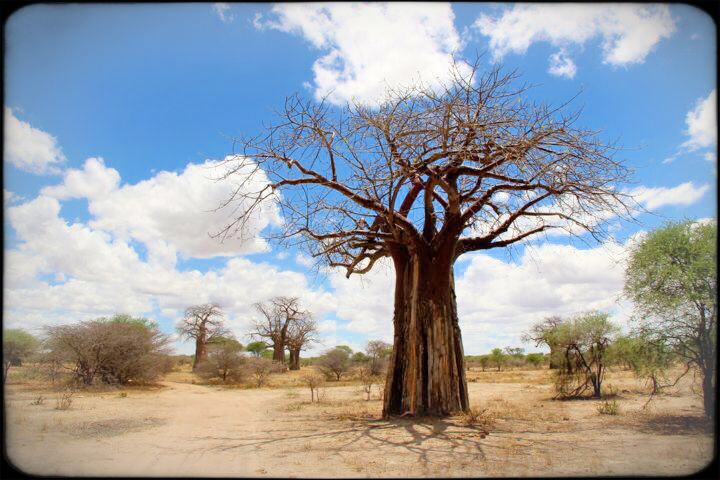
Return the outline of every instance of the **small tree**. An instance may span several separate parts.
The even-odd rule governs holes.
[[[652,385],[651,397],[656,394],[663,388],[669,386],[668,371],[671,367],[675,358],[671,348],[667,345],[660,343],[650,335],[640,330],[633,335],[619,338],[610,346],[610,357],[616,362],[620,362],[630,368],[637,377],[645,380]]]
[[[504,351],[506,355],[506,363],[513,367],[518,367],[522,366],[525,362],[524,348],[505,347]]]
[[[500,371],[502,366],[506,363],[506,356],[500,348],[494,348],[491,352],[489,359],[491,364],[494,364],[498,371]]]
[[[686,372],[692,367],[697,368],[702,378],[702,390],[704,410],[707,417],[714,417],[716,388],[717,334],[717,289],[716,260],[717,228],[715,222],[701,223],[686,221],[671,223],[650,233],[631,250],[630,260],[625,273],[625,294],[633,301],[639,318],[636,323],[645,333],[648,340],[656,345],[667,345],[687,364]]]
[[[528,353],[525,358],[528,364],[535,368],[539,367],[543,362],[544,360],[544,355],[541,353]]]
[[[257,358],[261,357],[262,353],[268,349],[268,345],[262,341],[255,341],[248,344],[244,349],[249,352]]]
[[[366,400],[370,400],[372,389],[373,386],[379,383],[380,379],[379,379],[378,375],[374,374],[370,364],[366,364],[359,368],[359,376],[362,386],[363,390],[366,395]]]
[[[370,358],[370,367],[372,375],[380,375],[386,370],[389,359],[392,352],[392,345],[380,340],[370,340],[366,347],[366,352]]]
[[[254,358],[248,358],[244,363],[246,370],[253,378],[257,387],[261,387],[265,385],[271,373],[280,373],[285,371],[284,365],[273,360],[262,358]]]
[[[569,320],[558,322],[552,329],[548,329],[545,333],[545,338],[555,346],[558,366],[555,387],[559,396],[566,397],[576,397],[582,395],[587,389],[592,388],[594,398],[600,398],[602,384],[606,369],[608,357],[608,350],[612,337],[618,330],[616,326],[610,322],[607,314],[599,312],[588,312],[577,316]]]
[[[308,372],[303,375],[301,379],[304,384],[310,388],[311,394],[311,403],[316,400],[319,401],[319,397],[318,392],[319,387],[323,385],[324,381],[323,376],[315,372]]]
[[[34,353],[36,352],[40,344],[39,340],[29,333],[21,329],[7,329],[3,331],[3,346],[4,380],[7,380],[8,373],[11,366],[21,366],[23,361],[30,357]]]
[[[543,344],[549,347],[550,351],[549,358],[550,359],[549,366],[550,369],[555,369],[559,367],[562,357],[562,352],[558,352],[558,340],[555,338],[558,332],[557,328],[564,320],[558,316],[551,316],[545,318],[542,322],[535,324],[530,331],[522,335],[523,342],[534,342],[536,346]]]
[[[340,347],[336,347],[333,349],[328,351],[319,358],[317,364],[323,373],[329,378],[335,377],[338,382],[340,380],[342,375],[349,371],[352,365],[349,352],[348,351],[349,347],[342,348]]]
[[[187,307],[184,317],[176,327],[177,332],[181,338],[194,339],[196,344],[193,366],[193,370],[196,370],[198,364],[207,359],[207,349],[209,344],[218,339],[229,335],[230,333],[224,326],[224,316],[219,306],[215,304],[205,304]]]
[[[208,358],[198,366],[197,373],[205,379],[219,378],[224,382],[232,381],[237,382],[241,381],[243,377],[243,369],[241,368],[244,360],[240,353],[242,352],[243,348],[239,342],[233,338],[224,337],[216,340],[209,347]]]
[[[487,367],[489,366],[491,360],[489,355],[482,355],[480,356],[479,357],[479,363],[483,372],[485,372]]]

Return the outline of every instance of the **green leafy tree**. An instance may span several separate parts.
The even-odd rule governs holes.
[[[362,352],[355,352],[351,357],[352,362],[358,364],[363,364],[368,362],[372,359],[371,358]]]
[[[631,249],[630,259],[625,274],[625,295],[634,302],[637,314],[636,324],[652,343],[669,346],[687,365],[685,373],[693,367],[697,368],[702,378],[702,390],[705,415],[713,418],[716,392],[717,327],[716,310],[717,287],[716,262],[717,227],[714,221],[705,223],[684,221],[668,223],[663,227],[651,232]]]
[[[4,380],[7,380],[7,375],[11,366],[20,366],[24,360],[25,360],[36,351],[40,344],[39,340],[29,333],[21,329],[7,329],[3,331],[3,349],[4,371]]]
[[[259,359],[263,353],[263,352],[267,351],[269,347],[266,342],[260,341],[255,341],[248,344],[244,349],[249,352]]]
[[[547,318],[543,323],[534,326],[531,332],[535,332],[542,326],[543,334],[540,341],[548,345],[552,344],[554,349],[553,355],[557,364],[555,388],[559,396],[566,397],[575,397],[583,395],[588,389],[592,389],[593,397],[600,398],[603,380],[608,362],[608,348],[619,329],[609,319],[608,314],[600,312],[587,312],[565,321],[555,316],[551,327],[547,322]]]
[[[501,348],[494,348],[491,352],[489,357],[491,365],[493,363],[499,372],[506,361],[506,356],[503,352]]]
[[[317,364],[321,370],[327,377],[331,378],[334,376],[336,380],[340,380],[342,375],[351,369],[352,364],[348,347],[343,348],[339,346],[323,354],[318,360]]]
[[[528,353],[525,358],[526,358],[527,363],[533,367],[537,368],[538,367],[543,363],[544,359],[544,355],[541,353]]]

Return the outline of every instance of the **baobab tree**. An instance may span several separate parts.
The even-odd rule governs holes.
[[[223,338],[231,334],[224,326],[224,316],[220,307],[215,304],[204,304],[188,307],[185,312],[184,317],[176,327],[176,331],[181,338],[194,339],[196,344],[194,361],[193,362],[193,371],[197,368],[198,364],[207,359],[207,345],[218,339]]]
[[[341,109],[295,96],[286,99],[279,121],[258,136],[238,139],[237,155],[227,158],[225,177],[239,186],[222,206],[233,210],[229,223],[213,234],[220,239],[245,233],[261,210],[275,202],[284,218],[282,226],[268,233],[268,238],[306,249],[313,257],[345,270],[347,276],[367,273],[384,258],[389,258],[395,273],[394,316],[394,341],[385,388],[383,415],[448,415],[469,408],[452,266],[465,253],[509,246],[554,229],[577,235],[588,231],[596,240],[606,233],[603,220],[616,215],[630,217],[629,199],[617,187],[628,180],[629,170],[613,157],[613,148],[599,139],[596,132],[576,127],[577,113],[563,114],[566,106],[554,108],[528,101],[526,86],[515,86],[518,75],[494,69],[482,75],[475,67],[455,66],[453,80],[442,86],[416,86],[390,90],[379,107],[352,103]]]
[[[299,318],[292,321],[289,326],[286,337],[286,344],[289,354],[289,370],[300,370],[300,353],[307,345],[315,340],[315,335],[317,332],[317,325],[310,315],[303,318]]]
[[[255,304],[255,308],[263,317],[255,322],[254,330],[251,334],[252,337],[266,339],[272,342],[273,354],[273,360],[285,364],[285,349],[287,346],[288,332],[292,323],[297,322],[303,322],[311,318],[309,312],[301,309],[299,298],[278,296],[273,298],[266,302],[259,302]]]

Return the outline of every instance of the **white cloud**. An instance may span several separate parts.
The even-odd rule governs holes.
[[[215,13],[220,19],[223,23],[230,23],[234,20],[234,16],[229,11],[231,7],[228,3],[213,3],[212,8]]]
[[[576,66],[572,59],[568,57],[564,51],[554,53],[550,57],[550,65],[548,71],[551,74],[557,76],[563,76],[570,79],[574,78],[576,71]]]
[[[5,252],[5,292],[4,317],[9,324],[32,327],[48,323],[73,321],[121,312],[146,315],[155,309],[167,314],[179,314],[189,305],[210,302],[219,303],[227,313],[229,325],[240,338],[248,332],[254,312],[251,304],[279,295],[301,296],[305,305],[321,319],[331,309],[332,303],[328,292],[310,288],[304,274],[279,269],[267,263],[256,263],[244,258],[231,258],[220,267],[204,272],[196,270],[179,271],[175,266],[143,259],[131,244],[86,224],[66,222],[60,215],[60,202],[55,198],[40,196],[30,202],[8,209],[8,220],[17,233],[20,243],[18,247]],[[54,281],[46,280],[49,275]]]
[[[295,258],[295,262],[300,265],[306,267],[311,267],[313,266],[315,262],[313,258],[307,255],[301,254],[297,254]]]
[[[106,167],[102,158],[88,158],[85,162],[82,170],[74,169],[65,170],[63,184],[55,186],[46,187],[41,190],[41,194],[59,199],[81,198],[94,199],[101,198],[106,195],[117,189],[120,182],[120,176],[116,169]]]
[[[664,187],[646,187],[642,186],[631,190],[628,193],[634,196],[637,201],[645,206],[647,209],[652,210],[665,206],[672,205],[681,205],[685,206],[693,204],[701,198],[710,188],[709,184],[705,184],[700,186],[695,186],[693,182],[686,182],[672,188]]]
[[[43,131],[33,127],[28,123],[20,120],[15,117],[11,108],[5,106],[4,111],[4,155],[5,161],[24,171],[36,174],[56,174],[60,172],[58,165],[66,161],[65,157],[55,137]]]
[[[706,98],[698,100],[695,108],[686,114],[686,122],[687,128],[686,133],[690,138],[681,145],[691,151],[703,148],[714,147],[717,143],[717,120],[716,91],[714,88]]]
[[[517,4],[504,10],[497,16],[481,14],[473,25],[478,31],[489,38],[489,47],[494,59],[499,59],[510,53],[524,54],[534,42],[547,42],[563,51],[572,45],[583,46],[586,42],[598,37],[602,39],[603,62],[615,66],[622,66],[642,62],[659,41],[672,35],[675,29],[675,24],[667,5],[613,4],[596,4],[592,5],[567,3],[569,4]]]
[[[4,200],[6,205],[12,204],[20,202],[25,199],[24,198],[24,197],[13,192],[5,189],[3,189],[4,195]]]
[[[279,4],[274,6],[271,19],[255,18],[255,27],[268,28],[301,35],[317,49],[324,53],[313,64],[315,97],[320,98],[327,96],[332,103],[341,104],[353,99],[368,104],[378,103],[388,86],[394,87],[420,80],[432,86],[449,77],[453,53],[461,48],[461,40],[454,26],[454,14],[450,5],[441,3],[331,3],[327,4]],[[463,70],[469,67],[462,63]]]
[[[174,263],[177,252],[187,257],[208,258],[219,255],[230,255],[265,251],[268,245],[256,235],[266,226],[279,224],[280,218],[276,207],[269,203],[253,217],[240,237],[227,238],[224,242],[209,236],[222,228],[232,215],[232,207],[215,211],[239,186],[239,180],[218,181],[229,166],[222,162],[208,160],[203,164],[190,164],[180,173],[162,171],[147,180],[121,186],[118,172],[104,165],[102,159],[91,158],[86,161],[83,170],[67,170],[62,184],[44,188],[42,194],[60,199],[73,198],[88,198],[89,211],[93,218],[89,226],[107,232],[125,240],[132,239],[144,242],[153,260]],[[254,164],[246,161],[238,175],[246,180],[242,189],[255,191],[268,183],[263,171],[252,172]]]
[[[711,162],[715,162],[717,160],[717,156],[716,152],[706,152],[703,156],[703,158],[707,161]]]

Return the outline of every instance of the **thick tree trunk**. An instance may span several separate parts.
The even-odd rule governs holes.
[[[424,255],[411,255],[405,252],[395,252],[393,258],[396,274],[394,322],[394,342],[385,389],[383,416],[400,415],[416,415],[446,416],[466,410],[469,406],[461,337],[458,323],[452,266],[452,253],[442,258],[431,259]]]
[[[702,384],[704,413],[709,418],[714,418],[715,414],[715,404],[716,390],[713,379],[714,375],[714,368],[703,370],[703,379]]]
[[[285,363],[285,350],[283,341],[275,341],[273,348],[273,360],[279,362],[283,364]]]
[[[289,369],[292,370],[300,370],[300,350],[298,349],[290,349],[289,354]]]
[[[205,341],[205,337],[199,335],[196,339],[196,343],[195,356],[193,366],[193,370],[196,370],[197,366],[203,361],[207,359],[207,346]]]

